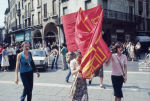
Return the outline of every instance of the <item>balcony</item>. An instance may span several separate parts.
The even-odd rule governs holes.
[[[127,1],[134,2],[135,2],[135,0],[129,0]]]
[[[135,16],[132,14],[120,12],[106,9],[104,9],[104,18],[109,19],[119,20],[129,22],[135,22]]]
[[[17,31],[25,29],[25,25],[23,24],[15,26],[12,27],[12,31]]]

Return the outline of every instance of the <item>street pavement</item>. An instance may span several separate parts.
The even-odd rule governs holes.
[[[67,70],[63,71],[62,69],[61,60],[60,58],[58,62],[60,68],[57,70],[53,70],[47,69],[49,70],[45,72],[41,71],[40,75],[41,74],[40,78],[37,78],[35,73],[34,76],[34,80],[33,97],[32,101],[71,101],[71,97],[68,96],[69,92],[72,82],[72,77],[70,77],[69,83],[65,83],[65,75],[66,77],[68,71]],[[150,101],[150,72],[139,72],[138,66],[138,62],[130,62],[129,60],[128,65],[128,81],[124,84],[123,89],[123,93],[124,97],[121,101]],[[91,85],[88,85],[88,87],[89,101],[113,101],[114,97],[113,96],[113,91],[110,76],[111,78],[111,70],[110,66],[106,68],[104,65],[104,83],[105,89],[99,87],[99,78],[97,77],[94,78]],[[21,82],[20,80],[19,85],[14,84],[15,74],[14,70],[9,72],[0,72],[0,101],[19,101],[19,99],[21,95],[23,87]],[[87,82],[88,84],[88,79]]]

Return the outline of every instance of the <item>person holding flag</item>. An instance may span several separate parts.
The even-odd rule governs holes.
[[[86,79],[82,78],[81,72],[81,68],[80,66],[82,58],[81,52],[80,54],[79,51],[76,55],[76,58],[71,61],[70,64],[71,72],[74,78],[73,84],[74,84],[72,88],[70,89],[72,90],[71,93],[73,94],[69,94],[73,96],[72,101],[88,101],[88,95],[87,86]]]
[[[123,96],[122,90],[123,82],[126,82],[127,80],[127,59],[126,55],[122,54],[123,48],[123,44],[122,46],[121,42],[117,42],[113,48],[112,47],[113,52],[112,56],[106,61],[106,66],[108,66],[111,61],[112,72],[111,76],[112,84],[114,92],[115,100],[113,101],[121,101],[121,99]]]

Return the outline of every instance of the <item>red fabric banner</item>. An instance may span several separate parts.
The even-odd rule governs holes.
[[[100,68],[103,63],[111,56],[111,54],[106,44],[102,38],[102,24],[103,14],[103,10],[101,10],[101,6],[97,6],[97,7],[84,11],[81,10],[81,9],[76,13],[71,14],[63,16],[63,23],[65,34],[67,45],[68,50],[70,51],[74,51],[78,49],[80,49],[81,52],[83,56],[83,59],[81,63],[82,73],[83,78],[90,78],[95,71],[99,68]],[[70,20],[71,17],[71,22],[65,20]]]
[[[103,13],[103,9],[100,13],[96,18],[97,18],[97,20],[96,24],[93,24],[91,20],[85,16],[84,12],[80,9],[77,15],[77,18],[75,28],[75,38],[76,42],[84,57],[83,58],[81,65],[82,70],[82,74],[83,78],[91,78],[92,74],[99,68],[100,68],[105,61],[111,56],[111,54],[106,44],[102,38],[102,27]]]
[[[79,48],[77,44],[79,42],[75,41],[75,26],[77,18],[77,16],[78,12],[74,12],[76,13],[73,13],[65,15],[62,16],[63,27],[64,29],[65,35],[67,46],[68,51],[72,51],[70,52],[78,50]],[[84,11],[82,12],[84,12],[84,16],[85,16],[89,17],[87,18],[90,19],[93,24],[91,24],[89,23],[90,28],[93,28],[97,23],[99,13],[100,15],[101,9],[101,5],[98,6]]]

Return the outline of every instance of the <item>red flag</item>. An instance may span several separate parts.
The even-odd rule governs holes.
[[[75,31],[75,37],[77,45],[81,51],[84,57],[83,58],[82,64],[81,62],[82,74],[83,78],[90,78],[95,71],[99,68],[100,68],[103,63],[109,58],[111,54],[107,46],[102,38],[102,25],[103,13],[103,9],[100,13],[97,18],[98,18],[97,24],[94,25],[90,19],[85,16],[84,12],[80,9],[78,13],[76,22]],[[86,18],[86,22],[85,20]]]
[[[67,46],[68,51],[77,51],[75,50],[79,49],[77,44],[76,42],[78,41],[75,41],[75,28],[76,20],[78,12],[74,12],[76,13],[73,13],[62,16],[63,27],[64,29],[65,35]],[[91,30],[97,23],[99,13],[100,15],[101,9],[101,5],[100,5],[96,7],[94,7],[94,8],[83,11],[84,12],[84,16],[87,16],[91,21],[93,23],[87,26],[90,26]]]
[[[65,35],[67,46],[68,51],[71,51],[72,52],[77,50],[78,48],[78,47],[75,42],[75,29],[76,17],[77,13],[71,13],[73,14],[69,14],[62,16],[63,27],[64,29]]]
[[[107,46],[102,38],[102,25],[103,11],[101,11],[101,6],[97,6],[97,7],[84,11],[81,10],[81,9],[76,13],[65,15],[62,17],[65,34],[67,45],[68,50],[70,51],[74,51],[78,49],[80,49],[81,52],[84,57],[82,63],[81,62],[82,74],[83,78],[90,78],[93,73],[100,67],[111,54]]]

